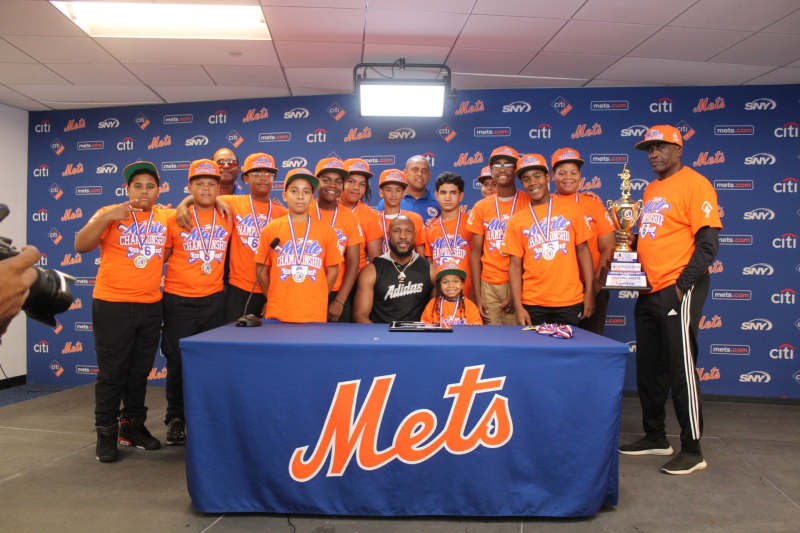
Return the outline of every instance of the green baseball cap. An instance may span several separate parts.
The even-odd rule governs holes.
[[[153,163],[145,161],[138,161],[128,165],[123,170],[123,176],[127,184],[129,184],[133,176],[137,171],[144,170],[150,172],[155,178],[160,185],[160,180],[157,169]]]

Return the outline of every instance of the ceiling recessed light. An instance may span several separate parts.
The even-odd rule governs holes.
[[[271,39],[261,8],[257,6],[141,3],[50,1],[54,6],[91,37],[150,38],[263,40]]]
[[[229,52],[230,55],[233,56],[237,57],[242,55],[242,53],[243,52],[234,50]]]

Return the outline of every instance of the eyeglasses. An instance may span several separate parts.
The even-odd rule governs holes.
[[[516,165],[513,163],[494,163],[493,165],[492,163],[492,168],[498,170],[503,168],[508,169],[514,168]]]
[[[274,172],[264,171],[252,171],[247,174],[247,175],[253,177],[274,177],[275,173]]]
[[[238,165],[238,161],[234,160],[218,160],[217,163],[220,166],[229,165],[233,166],[237,166]]]

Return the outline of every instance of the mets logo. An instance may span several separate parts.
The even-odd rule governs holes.
[[[640,225],[640,238],[644,239],[650,235],[651,239],[656,239],[656,230],[663,225],[665,218],[664,212],[670,209],[670,206],[663,197],[656,197],[647,202],[644,207]]]
[[[428,206],[426,210],[427,214],[432,217],[438,217],[439,215],[439,211],[436,207],[432,206]]]
[[[464,368],[460,382],[447,386],[444,398],[453,400],[447,420],[439,435],[433,436],[437,426],[437,417],[430,409],[419,409],[406,416],[396,430],[390,447],[379,451],[377,447],[383,417],[396,375],[375,377],[359,411],[356,403],[361,382],[357,380],[338,383],[316,446],[309,455],[309,445],[296,448],[289,462],[289,474],[296,482],[306,482],[318,475],[326,461],[330,458],[327,477],[343,476],[353,457],[362,470],[375,470],[397,459],[407,464],[417,464],[426,461],[443,449],[454,455],[464,455],[480,447],[499,448],[508,443],[514,433],[508,398],[496,393],[472,429],[467,428],[475,398],[477,394],[502,390],[506,376],[482,380],[484,364]]]

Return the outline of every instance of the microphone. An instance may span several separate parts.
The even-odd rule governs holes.
[[[268,252],[263,262],[260,264],[255,283],[252,287],[243,311],[243,315],[236,321],[236,327],[257,327],[262,325],[262,320],[253,314],[247,315],[246,312],[261,273],[266,261],[269,256],[269,252]],[[280,239],[275,237],[270,244],[270,250],[274,250],[280,243]]]

